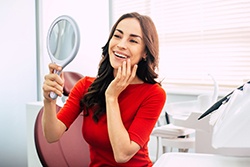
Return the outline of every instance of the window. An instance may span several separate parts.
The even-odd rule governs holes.
[[[160,77],[165,78],[164,81],[167,85],[173,85],[183,87],[193,86],[206,87],[213,84],[207,74],[212,75],[216,80],[221,88],[234,88],[244,83],[250,79],[250,0],[171,0],[117,0],[111,1],[112,26],[119,16],[127,12],[137,11],[137,12],[148,15],[152,18],[158,31],[160,43],[160,62],[159,69]]]

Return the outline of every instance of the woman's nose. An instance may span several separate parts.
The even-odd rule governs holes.
[[[124,39],[120,40],[117,46],[118,48],[123,49],[127,49],[127,45],[126,40],[122,40]]]

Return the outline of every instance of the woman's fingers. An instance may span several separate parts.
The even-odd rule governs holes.
[[[135,78],[138,66],[136,63],[133,67],[132,72],[130,78],[130,82]]]
[[[131,63],[130,59],[128,59],[126,65],[127,65],[126,68],[127,77],[130,77],[131,73]]]
[[[128,63],[125,61],[123,61],[122,68],[122,78],[125,79],[127,75],[127,70],[126,72],[127,66]]]
[[[59,95],[59,96],[62,95],[63,91],[63,80],[56,74],[49,74],[45,76],[44,87],[44,92],[48,92],[47,93],[52,91]]]
[[[50,73],[54,73],[55,69],[57,71],[61,71],[62,69],[62,67],[57,65],[58,64],[52,63],[49,64],[49,69]]]
[[[121,66],[121,67],[118,68],[118,71],[114,81],[115,82],[117,86],[122,86],[126,87],[128,85],[132,82],[136,75],[137,67],[137,65],[134,65],[132,68],[131,65],[130,59],[127,59],[127,61],[124,61]]]
[[[46,75],[45,75],[44,79],[43,90],[44,97],[47,99],[51,97],[49,97],[50,92],[53,92],[60,96],[62,96],[63,90],[64,81],[63,80],[63,76],[61,73],[60,77],[58,74],[54,73],[55,69],[56,71],[60,71],[62,68],[59,66],[53,63],[50,63],[49,66],[50,73]]]
[[[62,88],[57,85],[52,86],[54,85],[44,84],[43,88],[44,92],[44,94],[46,97],[47,99],[49,96],[50,92],[53,92],[59,95],[60,97],[62,94]]]
[[[134,79],[136,72],[137,68],[137,64],[136,66],[136,70],[135,68],[135,64],[134,67],[131,67],[131,63],[130,59],[127,59],[127,60],[123,62],[122,69],[121,68],[122,72],[123,79],[125,82],[129,82],[129,83]],[[131,71],[132,69],[132,73]]]
[[[53,73],[51,74],[45,75],[44,80],[47,81],[52,81],[52,84],[58,84],[62,86],[63,84],[64,83],[62,78],[60,77],[63,75],[58,76],[60,75]]]

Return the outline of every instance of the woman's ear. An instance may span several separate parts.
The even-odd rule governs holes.
[[[143,61],[147,61],[147,54],[144,54],[142,57]]]
[[[142,57],[142,58],[145,62],[147,59],[147,53],[145,52]]]

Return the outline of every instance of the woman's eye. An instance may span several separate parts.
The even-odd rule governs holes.
[[[119,38],[120,38],[120,35],[114,34],[114,37]]]
[[[131,39],[133,40],[129,40],[133,43],[138,43],[138,41]]]

